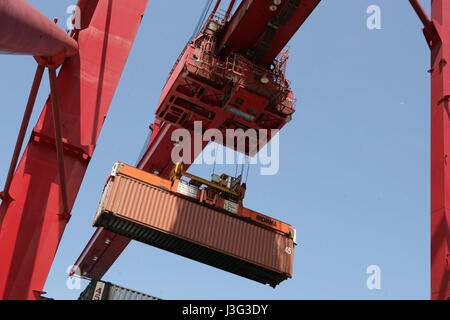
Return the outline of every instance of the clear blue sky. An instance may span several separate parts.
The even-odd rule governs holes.
[[[428,299],[430,264],[429,162],[430,118],[429,52],[423,37],[419,21],[406,0],[324,0],[289,44],[291,56],[288,66],[288,75],[297,100],[295,118],[282,130],[280,138],[280,172],[273,176],[260,176],[256,168],[251,168],[245,206],[295,225],[299,244],[296,249],[293,278],[284,282],[275,289],[137,242],[131,244],[104,277],[108,281],[167,299]],[[81,291],[66,289],[66,270],[77,258],[94,231],[91,226],[106,177],[115,161],[134,164],[148,133],[163,84],[173,64],[192,32],[204,5],[205,0],[183,1],[150,0],[143,22],[113,101],[96,149],[45,286],[48,296],[58,299],[76,299]],[[0,121],[0,182],[4,182],[35,69],[34,59],[24,56],[0,56],[0,89],[3,106]],[[63,28],[67,17],[66,8],[75,0],[33,0],[29,1],[51,18],[58,16]],[[366,8],[373,4],[381,6],[382,29],[369,31],[366,26]],[[370,291],[366,287],[366,267],[374,264],[381,267],[381,290]],[[44,79],[32,121],[33,127],[49,92],[47,78]],[[213,168],[194,166],[191,171],[208,178]],[[220,167],[230,173],[234,173],[234,167]],[[422,1],[428,12],[430,1]]]

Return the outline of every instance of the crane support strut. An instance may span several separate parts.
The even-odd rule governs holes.
[[[61,193],[63,204],[63,212],[59,214],[63,219],[68,220],[70,219],[69,206],[67,194],[67,189],[65,168],[64,161],[64,151],[62,143],[62,135],[61,122],[59,102],[58,93],[58,89],[56,77],[56,66],[51,66],[48,68],[49,74],[50,85],[51,93],[51,99],[54,131],[55,137],[55,143],[58,162],[60,185]]]
[[[58,91],[56,76],[56,69],[63,63],[64,59],[63,55],[58,56],[49,58],[43,57],[35,57],[38,64],[33,83],[19,133],[10,165],[8,174],[3,191],[0,194],[0,198],[4,201],[13,201],[9,191],[25,136],[41,82],[44,71],[46,67],[48,68],[51,94],[52,109],[55,140],[55,145],[57,153],[61,190],[61,195],[63,203],[63,211],[60,215],[64,220],[70,220],[69,207],[67,197],[67,188],[64,161],[64,151],[62,143],[62,135],[59,106]]]
[[[449,111],[450,83],[450,71],[447,63],[450,58],[450,2],[446,0],[433,0],[431,6],[431,21],[418,0],[410,0],[411,5],[424,25],[423,32],[431,52],[431,67],[430,71],[431,77],[431,172],[430,176],[431,184],[431,299],[436,300],[450,299],[450,204],[450,170],[447,165],[447,156],[450,152],[450,124]]]
[[[15,200],[0,202],[0,299],[39,299],[73,206],[93,152],[104,121],[118,84],[144,13],[148,0],[135,0],[131,2],[123,0],[80,0],[78,4],[82,13],[81,30],[72,34],[73,38],[61,31],[78,50],[77,54],[69,57],[64,50],[60,53],[57,47],[49,46],[56,51],[57,58],[66,58],[56,77],[56,68],[61,60],[49,59],[49,78],[51,82],[52,93],[45,105],[11,180],[8,193]],[[50,20],[52,28],[45,22],[41,24],[37,20],[35,27],[40,30],[47,25],[51,31],[55,25]],[[0,26],[5,24],[8,29],[13,27],[0,18]],[[54,57],[54,54],[43,54],[39,56]],[[0,31],[0,52],[2,49],[1,42],[2,31]],[[34,49],[22,53],[34,54]],[[18,5],[27,1],[17,0]],[[27,127],[27,116],[23,126]],[[37,12],[36,17],[43,15]],[[28,27],[20,25],[20,29]],[[26,115],[30,114],[31,106]]]
[[[20,130],[18,136],[13,155],[11,161],[5,185],[2,192],[0,192],[0,198],[4,201],[8,201],[12,200],[9,191],[14,173],[15,171],[22,147],[25,136],[29,123],[30,119],[35,103],[37,95],[45,68],[45,64],[38,62],[32,87],[29,96],[26,108],[24,114]]]

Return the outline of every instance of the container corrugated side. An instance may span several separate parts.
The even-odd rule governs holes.
[[[79,300],[162,300],[156,297],[133,290],[120,286],[111,283],[98,280],[92,280],[86,288],[80,295]]]
[[[224,213],[177,196],[170,192],[149,184],[127,177],[118,175],[110,178],[106,188],[94,222],[94,225],[148,244],[259,282],[273,286],[292,276],[294,249],[293,240],[284,234],[258,226],[232,215]]]
[[[119,286],[112,284],[111,283],[106,300],[161,300],[161,299],[142,293]]]

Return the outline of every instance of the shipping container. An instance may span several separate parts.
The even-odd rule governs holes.
[[[142,293],[119,286],[111,283],[98,280],[92,280],[83,292],[79,296],[78,300],[161,300],[160,298],[154,297],[150,295]]]
[[[282,232],[265,225],[266,221],[258,223],[249,217],[240,216],[222,209],[217,209],[198,203],[197,199],[182,196],[169,190],[172,182],[145,172],[140,172],[123,170],[126,174],[121,173],[120,166],[116,166],[106,184],[94,222],[94,225],[127,237],[247,278],[274,287],[284,280],[292,277],[295,232]]]

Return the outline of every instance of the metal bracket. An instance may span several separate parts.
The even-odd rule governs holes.
[[[9,193],[10,192],[6,192],[6,194],[4,191],[0,192],[0,200],[5,201],[3,202],[8,202],[14,200]]]
[[[81,159],[83,161],[88,161],[91,159],[91,155],[89,154],[93,148],[92,146],[88,146],[89,152],[88,154],[85,149],[81,148],[70,143],[67,139],[63,138],[62,139],[62,143],[64,151],[66,151],[76,157]],[[35,142],[40,142],[47,143],[50,145],[55,146],[55,139],[42,133],[35,130],[34,129],[31,135],[31,139]]]
[[[424,26],[423,31],[425,37],[427,41],[428,46],[432,49],[436,43],[442,43],[442,39],[440,35],[439,28],[428,16],[418,0],[409,0],[413,8]]]
[[[423,32],[428,45],[431,50],[434,46],[439,43],[442,43],[442,39],[440,35],[439,27],[432,21],[431,21],[429,26],[424,28],[423,27]]]
[[[15,172],[25,136],[40,86],[45,68],[48,68],[51,87],[52,107],[54,117],[55,133],[55,137],[57,137],[56,131],[61,131],[59,119],[59,106],[57,101],[56,70],[64,61],[65,57],[65,53],[63,52],[55,57],[44,57],[36,56],[34,57],[38,65],[36,71],[32,87],[30,93],[15,147],[11,161],[7,177],[3,191],[0,194],[0,199],[3,201],[12,201],[13,199],[9,192],[13,177]],[[65,219],[70,219],[70,215],[68,214],[67,195],[63,195],[64,211],[66,211],[60,215]],[[61,156],[63,155],[62,140],[59,133],[60,140],[59,147],[57,142],[56,144],[61,154],[58,154],[58,159],[60,163],[60,169],[65,166],[61,162]],[[87,160],[91,157],[82,152],[82,157]],[[61,185],[61,189],[66,193],[66,186]],[[63,172],[63,179],[65,185],[65,175]]]
[[[71,219],[71,215],[70,213],[66,213],[65,212],[57,214],[57,216],[64,220],[68,221],[67,222]]]
[[[47,292],[39,290],[32,290],[32,292],[35,296],[36,300],[40,300],[42,299],[42,295],[47,294]]]
[[[445,102],[449,102],[450,100],[450,95],[446,95],[441,99],[439,100],[438,104],[445,103]]]

